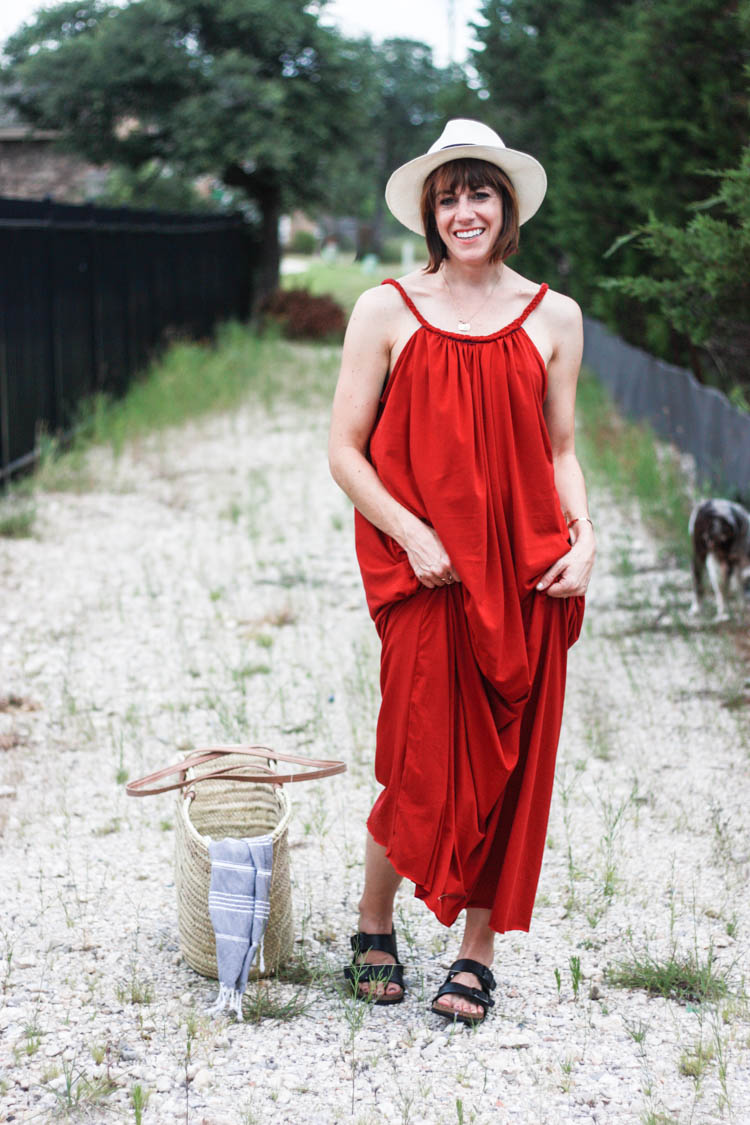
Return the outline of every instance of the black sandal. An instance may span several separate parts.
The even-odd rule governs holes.
[[[387,934],[369,934],[360,932],[350,938],[353,954],[352,963],[344,967],[344,976],[351,986],[352,993],[356,998],[368,1001],[376,1005],[390,1005],[403,1002],[405,991],[403,975],[403,965],[399,962],[394,932]],[[373,983],[394,984],[401,988],[401,993],[390,995],[384,993],[372,999],[369,992],[362,992],[360,985]],[[370,964],[357,961],[357,957],[370,950],[376,950],[392,955],[395,959],[395,964]]]
[[[445,981],[433,999],[431,1011],[453,1021],[458,1021],[471,1025],[482,1023],[486,1017],[488,1008],[495,1005],[489,994],[496,986],[496,982],[489,968],[478,962],[467,958],[462,958],[452,964]],[[481,1006],[484,1010],[480,1016],[437,1005],[437,1001],[445,994],[457,994]],[[468,972],[477,976],[483,986],[482,990],[459,983],[453,983],[454,976],[462,972]]]

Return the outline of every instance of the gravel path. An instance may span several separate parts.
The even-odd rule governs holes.
[[[687,627],[688,576],[658,565],[658,550],[636,518],[593,490],[601,553],[582,638],[571,653],[569,694],[547,849],[532,932],[498,940],[496,1009],[478,1031],[448,1026],[426,1008],[457,948],[458,935],[442,928],[404,886],[397,901],[397,923],[410,991],[401,1007],[375,1009],[344,1000],[334,987],[348,952],[362,873],[363,822],[376,790],[370,771],[377,700],[377,642],[364,602],[353,553],[351,507],[329,479],[324,458],[326,411],[278,403],[268,412],[252,405],[141,443],[114,465],[106,453],[92,457],[95,489],[42,494],[35,538],[0,542],[0,816],[3,891],[0,1121],[47,1122],[65,1114],[100,1123],[139,1120],[132,1096],[147,1095],[143,1122],[237,1125],[269,1121],[327,1125],[335,1121],[427,1123],[707,1122],[750,1120],[750,1021],[743,989],[750,940],[748,718],[730,636],[709,624]],[[347,758],[347,775],[293,789],[291,840],[298,957],[290,980],[251,986],[245,1024],[205,1015],[216,989],[179,959],[172,866],[174,803],[171,797],[133,801],[121,783],[173,759],[178,747],[252,739],[307,754]],[[607,969],[637,957],[658,967],[679,957],[710,966],[725,995],[710,1005],[655,997],[611,984]]]

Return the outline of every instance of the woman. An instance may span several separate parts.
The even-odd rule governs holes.
[[[522,277],[505,263],[518,247],[518,227],[536,212],[546,191],[546,175],[535,158],[506,148],[494,131],[476,121],[452,120],[428,153],[396,169],[385,192],[389,208],[406,227],[426,235],[429,265],[361,295],[347,329],[330,433],[330,471],[355,505],[357,552],[368,601],[383,646],[375,773],[383,788],[368,819],[363,895],[352,963],[344,972],[355,994],[385,1005],[403,1000],[404,983],[392,926],[393,899],[402,876],[413,880],[416,893],[448,927],[466,910],[463,943],[432,1009],[450,1019],[480,1023],[491,1005],[494,934],[512,929],[528,930],[543,853],[562,710],[567,649],[580,632],[585,592],[596,553],[584,483],[574,450],[574,403],[582,349],[581,314],[574,301]]]

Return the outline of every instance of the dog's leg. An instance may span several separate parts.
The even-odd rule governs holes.
[[[740,604],[741,612],[743,616],[750,610],[750,565],[738,567],[738,586],[740,598]]]
[[[740,572],[735,560],[730,557],[727,568],[728,572],[727,577],[727,592],[728,600],[741,593],[741,588]]]
[[[696,616],[700,614],[704,592],[704,584],[705,556],[701,554],[695,547],[692,558],[693,598],[689,612],[691,616]]]
[[[723,621],[728,620],[725,601],[726,589],[728,574],[728,567],[720,562],[713,553],[709,552],[706,563],[709,578],[716,600],[717,608],[716,621]]]

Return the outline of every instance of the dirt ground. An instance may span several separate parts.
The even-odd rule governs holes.
[[[190,1122],[218,1125],[258,1122],[551,1123],[705,1123],[750,1120],[750,1021],[745,991],[750,943],[750,762],[746,672],[738,668],[732,628],[688,621],[689,574],[664,565],[637,515],[594,488],[591,503],[601,550],[582,637],[570,654],[569,691],[546,854],[532,930],[498,938],[496,1008],[481,1029],[450,1028],[428,1005],[458,947],[458,933],[444,930],[404,886],[399,893],[396,923],[409,993],[398,1008],[373,1008],[345,999],[338,988],[361,885],[364,819],[377,790],[371,768],[378,701],[378,643],[365,607],[353,550],[351,506],[329,478],[325,460],[326,412],[279,401],[266,410],[253,405],[141,442],[114,463],[106,451],[92,457],[95,488],[41,493],[35,537],[0,542],[0,811],[2,860],[0,1121]],[[285,980],[250,985],[244,1024],[206,1014],[217,986],[194,973],[179,955],[173,870],[175,798],[128,799],[123,783],[168,762],[189,746],[250,741],[349,763],[346,775],[293,788],[290,836],[297,954]],[[614,983],[617,967],[633,969],[633,987]],[[648,981],[671,996],[647,994]]]

